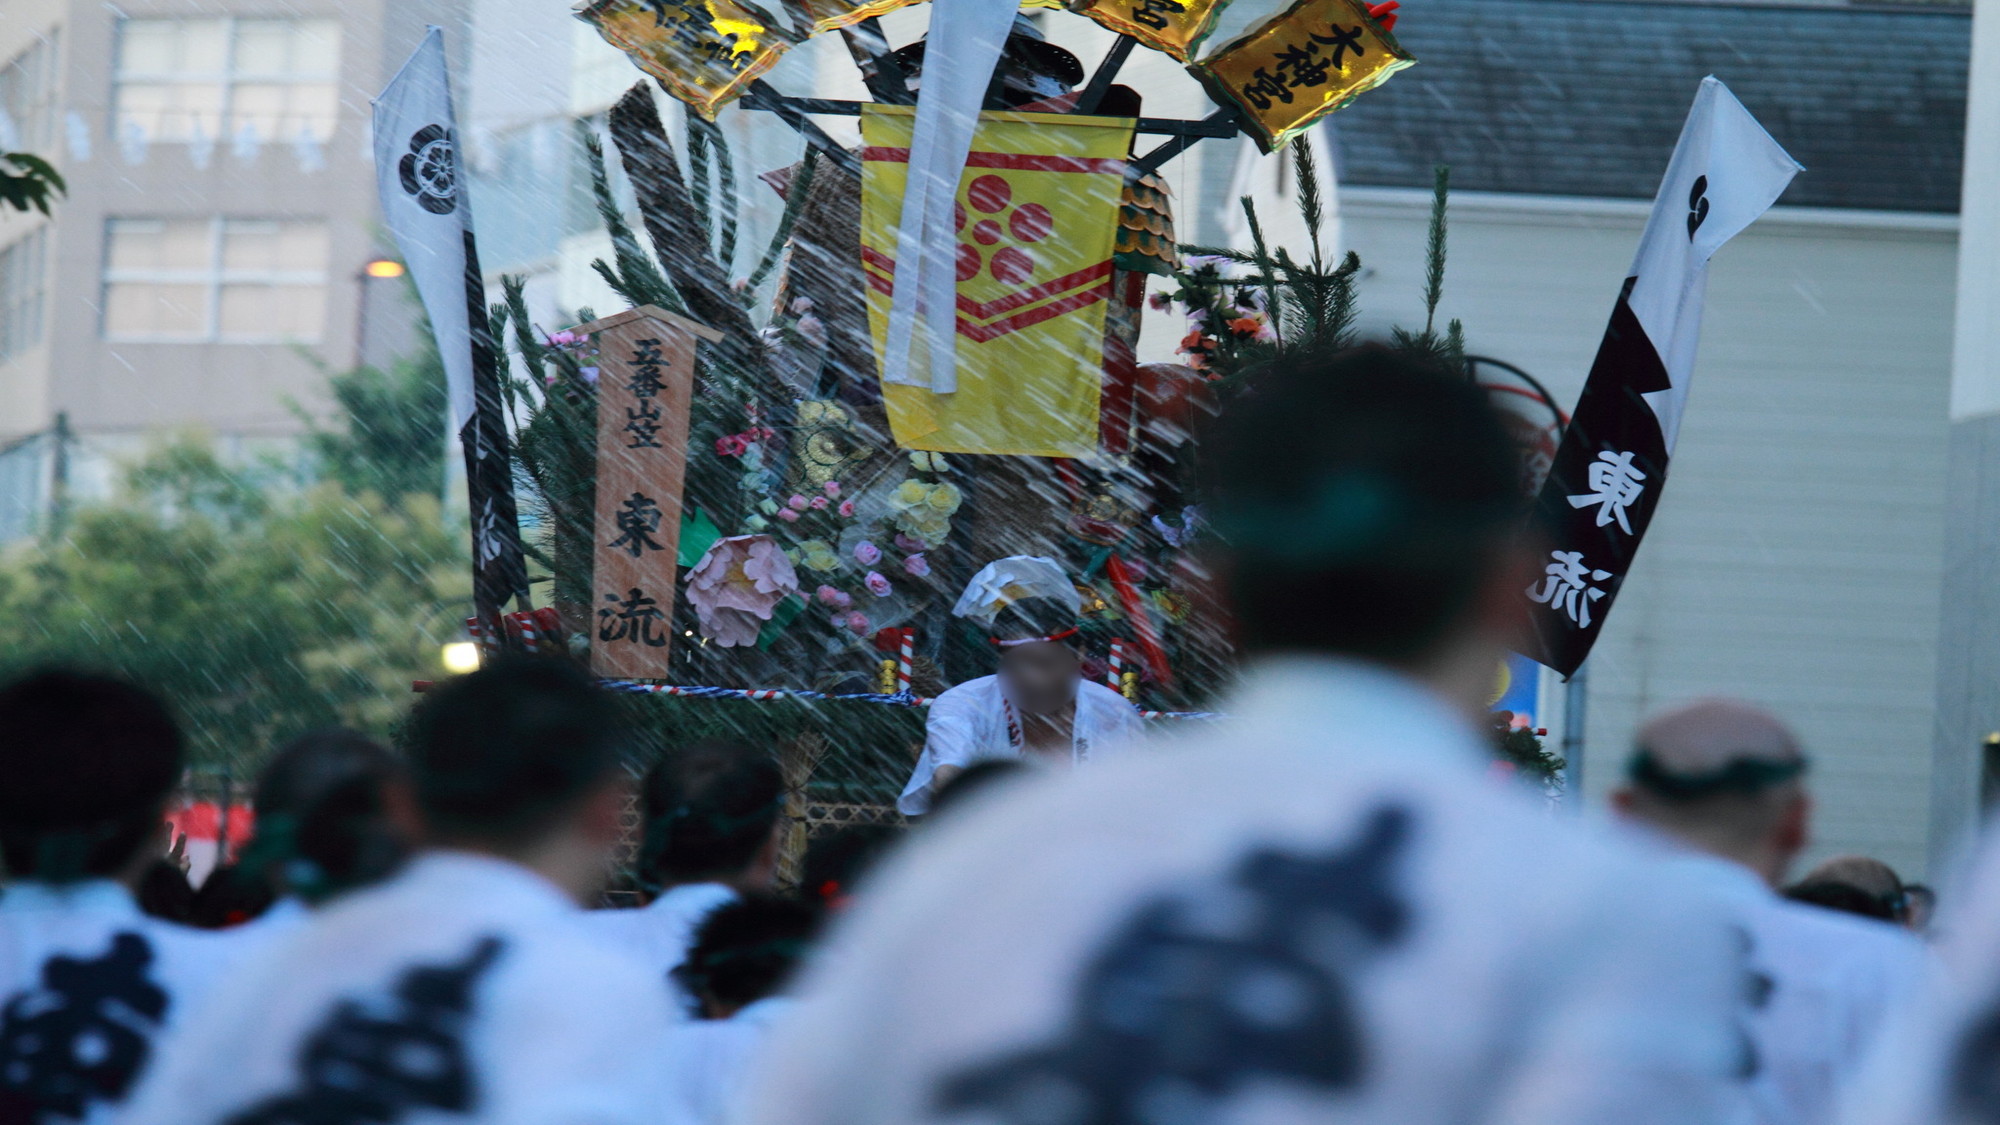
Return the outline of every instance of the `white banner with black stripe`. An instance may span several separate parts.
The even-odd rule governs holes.
[[[1652,518],[1665,482],[1695,363],[1711,255],[1770,208],[1801,169],[1719,79],[1705,78],[1680,137],[1627,279],[1537,505],[1541,530],[1549,536],[1551,551],[1543,576],[1525,591],[1532,628],[1524,654],[1567,676],[1573,674],[1592,650]]]

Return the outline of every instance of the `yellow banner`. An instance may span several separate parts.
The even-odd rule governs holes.
[[[792,45],[769,15],[751,3],[734,0],[599,0],[575,12],[576,17],[593,26],[605,40],[627,54],[640,69],[659,80],[668,92],[712,121],[719,107],[741,96],[752,82],[771,69]]]
[[[1110,29],[1170,55],[1181,62],[1189,61],[1193,50],[1209,33],[1229,0],[1078,0],[1075,10]]]
[[[1416,61],[1358,0],[1298,0],[1286,10],[1212,52],[1190,69],[1219,104],[1238,106],[1253,127],[1251,134],[1267,152],[1277,149],[1319,119],[1342,108]]]
[[[957,391],[940,395],[920,386],[883,385],[893,435],[903,448],[936,452],[1078,457],[1097,447],[1106,318],[1125,165],[1136,123],[1131,119],[1002,112],[984,112],[958,192]],[[884,353],[897,266],[895,256],[915,113],[908,108],[870,105],[863,110],[864,208],[862,251],[878,365]],[[918,332],[912,370],[929,370],[923,332]]]

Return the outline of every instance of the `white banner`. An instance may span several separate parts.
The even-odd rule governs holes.
[[[441,29],[432,26],[421,45],[374,103],[373,134],[379,197],[385,223],[395,240],[432,323],[448,381],[454,433],[462,429],[475,413],[474,368],[470,335],[471,292],[483,293],[483,283],[475,278],[468,290],[466,245],[473,224],[456,143],[455,123]]]

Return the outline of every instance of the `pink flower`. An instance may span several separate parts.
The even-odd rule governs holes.
[[[899,532],[895,537],[894,542],[898,549],[908,553],[918,553],[928,549],[928,544],[921,540]]]
[[[840,483],[834,480],[827,480],[823,486],[823,490],[828,497],[837,499],[841,496],[842,490]]]
[[[840,591],[829,585],[821,584],[815,592],[815,598],[821,603],[828,606],[839,606]]]
[[[853,551],[855,559],[865,566],[874,566],[882,557],[882,551],[874,544],[866,539],[855,544]]]
[[[931,572],[930,566],[925,556],[919,552],[908,556],[904,561],[904,570],[912,576],[920,578],[928,576]]]
[[[789,508],[779,510],[776,514],[779,519],[788,523],[796,523],[800,517],[799,512]]]
[[[788,499],[787,503],[792,509],[802,512],[808,509],[809,505],[808,499],[804,496],[795,494]]]
[[[850,500],[842,501],[837,510],[839,515],[844,518],[851,519],[855,517],[857,509],[854,501]]]
[[[1166,293],[1154,293],[1148,299],[1150,307],[1156,310],[1165,310],[1171,305],[1171,300]]]
[[[892,587],[890,581],[877,571],[870,571],[864,579],[865,585],[877,598],[889,596],[892,592]]]
[[[811,499],[810,506],[813,510],[825,510],[830,506],[830,501],[824,497],[816,497]]]
[[[741,456],[749,450],[749,443],[740,435],[729,435],[717,439],[715,444],[718,455],[726,457],[734,457]]]
[[[845,627],[858,636],[867,636],[872,630],[871,622],[866,615],[857,611],[848,614],[844,621]]]
[[[764,623],[770,621],[778,604],[798,592],[798,579],[792,564],[774,540],[764,534],[724,538],[715,543],[687,576],[688,597],[698,613],[704,635],[722,647],[754,646]]]

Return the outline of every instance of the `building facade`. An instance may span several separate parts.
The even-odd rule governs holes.
[[[114,466],[162,429],[199,428],[235,450],[285,443],[303,428],[296,411],[322,408],[324,370],[351,367],[369,350],[370,319],[408,318],[395,285],[366,280],[362,268],[379,250],[368,103],[414,46],[427,23],[463,26],[461,6],[448,1],[135,0],[115,7],[76,0],[11,0],[0,15],[0,146],[45,155],[64,172],[70,189],[53,216],[0,214],[0,450],[0,540],[26,534],[58,484],[86,495],[108,491]],[[67,449],[53,449],[60,420]]]

